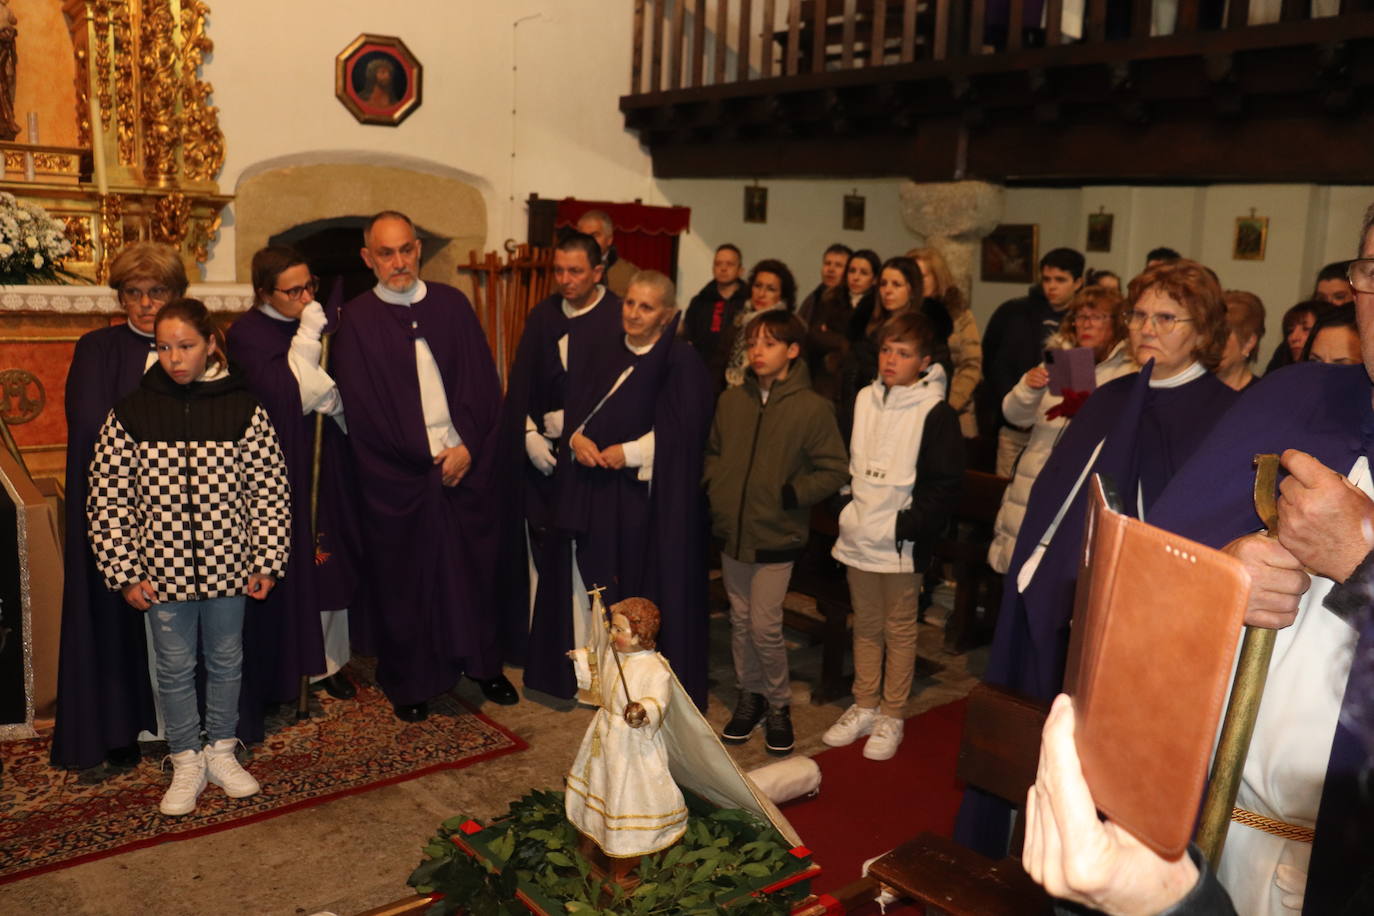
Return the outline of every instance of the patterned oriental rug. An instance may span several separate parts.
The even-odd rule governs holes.
[[[384,695],[358,670],[350,669],[359,688],[355,700],[337,701],[320,692],[312,696],[312,718],[296,724],[293,708],[268,719],[268,736],[244,763],[263,786],[259,795],[236,800],[213,788],[204,793],[194,814],[176,818],[162,816],[156,808],[171,776],[160,769],[162,758],[147,754],[138,766],[92,784],[72,773],[48,765],[50,738],[0,743],[4,766],[0,796],[0,884],[130,850],[221,831],[445,769],[456,769],[526,749],[526,743],[449,693],[430,702],[430,718],[417,724],[398,721]]]

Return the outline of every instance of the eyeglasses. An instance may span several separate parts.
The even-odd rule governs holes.
[[[318,278],[312,276],[309,282],[302,286],[297,286],[286,289],[276,288],[274,286],[274,291],[285,296],[292,301],[299,301],[304,297],[314,295],[318,288],[319,283]]]
[[[1195,319],[1180,317],[1168,312],[1148,313],[1138,310],[1133,310],[1129,313],[1127,323],[1129,328],[1138,329],[1142,327],[1148,322],[1159,335],[1167,335],[1180,323],[1190,322]]]
[[[121,287],[118,292],[118,296],[121,302],[126,305],[136,305],[141,303],[145,297],[156,303],[165,304],[173,298],[173,291],[168,287],[159,285],[144,289],[133,287]]]
[[[1350,261],[1347,270],[1347,278],[1351,286],[1356,292],[1369,293],[1374,293],[1374,258],[1361,258]]]
[[[1080,323],[1086,325],[1098,325],[1106,323],[1110,320],[1109,316],[1101,313],[1093,312],[1078,312],[1073,319],[1074,323]]]

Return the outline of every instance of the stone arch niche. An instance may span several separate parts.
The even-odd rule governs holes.
[[[250,282],[251,256],[274,239],[304,225],[367,216],[389,208],[409,215],[426,241],[421,273],[425,279],[467,287],[471,282],[457,273],[458,264],[467,263],[469,251],[482,251],[487,237],[486,203],[478,179],[422,160],[379,162],[373,155],[370,161],[321,162],[317,154],[292,162],[280,160],[246,171],[238,183],[234,204],[236,276],[240,282]]]

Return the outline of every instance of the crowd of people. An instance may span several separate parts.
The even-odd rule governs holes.
[[[1251,291],[1225,290],[1213,270],[1162,247],[1128,283],[1064,247],[1043,255],[1038,284],[996,310],[981,337],[964,294],[937,247],[888,257],[835,244],[822,253],[820,284],[804,295],[781,259],[758,259],[747,273],[737,245],[716,248],[710,281],[680,311],[671,279],[618,259],[610,218],[590,212],[554,246],[552,293],[530,311],[503,391],[483,330],[460,290],[419,278],[420,242],[407,215],[387,210],[366,221],[361,256],[378,283],[350,302],[321,305],[309,263],[291,248],[267,247],[252,259],[255,306],[222,335],[188,287],[178,253],[155,243],[130,244],[114,261],[109,276],[128,321],[82,337],[68,377],[68,536],[55,765],[79,768],[136,763],[140,737],[166,736],[174,769],[162,812],[189,813],[208,781],[239,797],[259,790],[236,760],[236,742],[262,741],[267,710],[297,699],[306,678],[344,701],[357,691],[344,666],[354,652],[377,657],[376,680],[402,721],[424,720],[430,700],[469,676],[493,703],[519,702],[502,665],[522,665],[525,687],[570,700],[578,689],[568,652],[589,642],[593,588],[608,604],[645,597],[662,611],[657,646],[693,702],[707,704],[707,570],[716,549],[729,605],[737,705],[720,738],[743,744],[761,727],[766,750],[783,756],[794,748],[782,604],[818,509],[836,517],[832,557],[845,568],[854,612],[854,700],[822,738],[833,747],[865,739],[864,757],[886,761],[900,746],[916,651],[919,594],[971,466],[1009,477],[988,562],[1007,577],[986,678],[1047,702],[1061,691],[1089,470],[1111,475],[1127,512],[1234,551],[1253,569],[1252,622],[1283,628],[1294,645],[1271,682],[1299,677],[1300,660],[1352,654],[1357,625],[1303,622],[1370,551],[1360,522],[1374,517],[1362,444],[1374,431],[1365,367],[1374,363],[1352,303],[1374,293],[1374,246],[1365,223],[1358,260],[1322,269],[1310,297],[1284,314],[1282,339],[1261,381],[1253,373],[1265,331],[1263,302]],[[1312,455],[1284,456],[1293,484],[1323,465],[1341,482],[1341,550],[1313,557],[1332,519],[1315,509],[1285,526],[1278,541],[1244,537],[1259,525],[1241,510],[1223,524],[1218,513],[1250,466],[1221,464],[1243,444],[1252,451],[1306,448]],[[1305,715],[1312,776],[1296,802],[1241,797],[1275,819],[1314,822],[1342,693],[1321,692],[1259,724],[1257,766],[1282,766],[1284,716]],[[960,814],[960,839],[995,855],[1007,851],[1007,807],[970,789]],[[1242,841],[1249,862],[1308,857]],[[196,700],[197,643],[207,675],[202,706]],[[1255,419],[1278,403],[1291,406],[1279,424]],[[1317,406],[1331,414],[1327,426],[1301,425]],[[1332,581],[1310,590],[1307,569]]]

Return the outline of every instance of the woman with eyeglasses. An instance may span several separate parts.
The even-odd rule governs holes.
[[[1090,476],[1096,473],[1111,479],[1125,513],[1150,521],[1150,509],[1165,487],[1240,394],[1215,377],[1229,331],[1221,288],[1203,265],[1183,259],[1157,265],[1130,281],[1126,319],[1130,349],[1141,370],[1106,383],[1088,398],[1051,453],[1034,484],[1006,574],[1004,594],[985,677],[987,681],[1048,702],[1062,689]],[[1009,807],[991,796],[969,789],[960,812],[955,838],[989,855],[998,845],[1005,854]]]
[[[1017,463],[1013,480],[1006,489],[994,526],[994,538],[988,554],[988,564],[999,573],[1006,573],[1035,480],[1089,392],[1058,394],[1049,392],[1049,373],[1046,363],[1030,369],[1003,399],[1002,410],[1010,423],[1031,429],[1028,443]],[[1126,341],[1126,305],[1120,295],[1105,288],[1089,286],[1080,291],[1071,302],[1057,332],[1047,342],[1047,350],[1055,351],[1087,346],[1093,350],[1095,362],[1095,388],[1138,369]]]
[[[110,410],[120,399],[137,389],[146,370],[158,361],[153,342],[155,317],[165,303],[184,296],[189,283],[179,251],[167,245],[140,241],[121,250],[110,264],[109,283],[125,313],[125,321],[89,332],[77,342],[68,371],[65,393],[67,432],[65,488],[66,536],[64,552],[64,582],[56,721],[50,758],[53,765],[85,770],[105,764],[115,768],[133,767],[140,760],[139,733],[155,734],[160,730],[149,669],[148,635],[144,615],[127,605],[119,593],[108,589],[95,566],[88,535],[86,508],[89,468],[98,433]]]
[[[319,285],[303,255],[290,247],[272,246],[256,252],[251,263],[251,278],[258,304],[235,321],[227,333],[228,356],[277,429],[287,466],[293,514],[289,573],[265,601],[251,604],[244,622],[244,672],[240,704],[239,737],[248,742],[262,741],[264,707],[296,700],[300,677],[325,675],[319,684],[335,699],[351,699],[357,690],[342,669],[351,656],[348,613],[356,581],[350,560],[357,555],[357,529],[341,491],[340,473],[347,473],[343,405],[333,378],[321,363],[323,340],[330,319],[315,296]],[[311,532],[312,480],[317,415],[324,417],[315,537]]]

